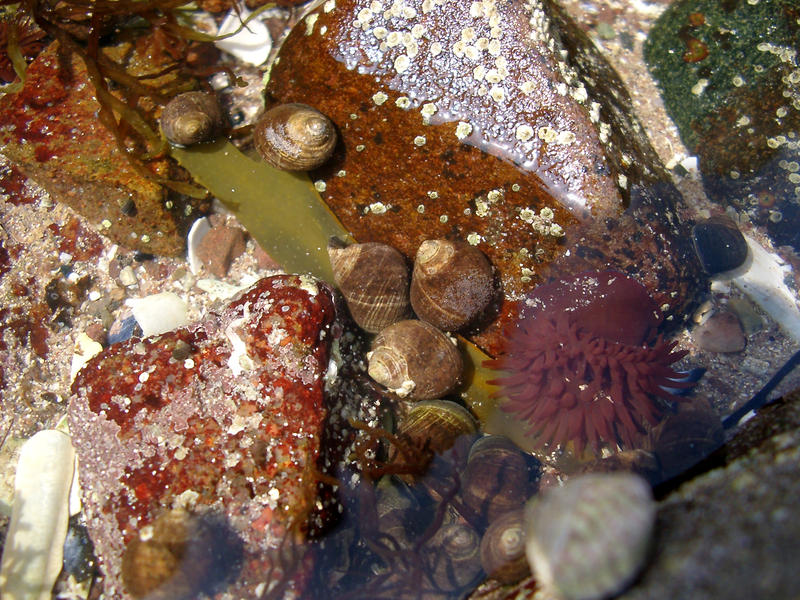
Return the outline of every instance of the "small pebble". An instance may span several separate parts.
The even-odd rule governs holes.
[[[692,333],[692,337],[697,346],[706,351],[724,353],[739,352],[745,348],[746,340],[741,324],[737,316],[733,312],[726,311],[716,313],[701,324],[695,327]]]
[[[763,320],[752,303],[743,298],[731,298],[728,303],[728,307],[738,318],[746,335],[751,335],[762,329],[764,324]]]
[[[232,262],[245,251],[246,245],[244,232],[238,228],[221,225],[212,227],[199,243],[196,251],[198,257],[208,271],[217,277],[222,278],[226,276]]]

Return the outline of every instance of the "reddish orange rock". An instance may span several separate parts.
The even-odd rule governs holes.
[[[19,93],[5,95],[0,106],[0,145],[2,152],[28,177],[44,187],[54,200],[65,203],[80,213],[102,233],[117,243],[142,252],[166,255],[180,255],[183,251],[186,201],[168,196],[160,184],[137,173],[118,149],[112,135],[97,118],[99,107],[83,63],[75,56],[64,70],[59,63],[58,44],[54,43],[28,66],[26,83]],[[172,166],[163,159],[149,165],[161,177],[169,176]]]
[[[502,327],[518,314],[520,300],[539,283],[586,270],[612,268],[629,274],[644,283],[669,321],[676,322],[693,299],[699,271],[682,218],[682,202],[632,113],[629,98],[616,73],[607,65],[586,36],[550,1],[511,2],[434,0],[328,0],[305,18],[289,36],[269,77],[267,102],[305,102],[327,114],[338,127],[342,138],[332,161],[311,175],[325,184],[322,197],[359,242],[376,241],[392,244],[411,258],[425,238],[462,239],[480,248],[498,269],[505,296],[494,321],[473,338],[492,354],[502,350]]]
[[[180,581],[147,598],[187,599],[226,590],[229,598],[260,599],[268,585],[300,591],[309,565],[302,541],[318,497],[318,463],[327,413],[323,376],[326,372],[335,311],[330,291],[309,277],[282,275],[261,280],[222,311],[195,325],[144,340],[136,338],[111,346],[92,360],[76,377],[69,407],[70,429],[80,462],[80,474],[87,525],[104,573],[106,596],[121,599],[141,596],[138,590],[150,589],[175,559],[153,540],[153,530],[189,511],[187,527],[201,532],[184,554],[199,565],[178,565]]]

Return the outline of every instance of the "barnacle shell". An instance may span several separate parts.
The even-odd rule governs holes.
[[[527,462],[523,453],[512,441],[503,436],[492,435],[483,437],[475,441],[470,450],[463,479],[462,495],[464,503],[477,517],[491,521],[504,512],[521,508],[528,497],[530,475]]]
[[[423,444],[428,440],[429,448],[434,452],[440,454],[453,446],[458,438],[465,435],[472,435],[477,432],[478,424],[476,420],[467,409],[456,402],[435,399],[421,401],[413,405],[398,427],[398,433],[419,441]]]
[[[372,342],[372,350],[368,355],[368,373],[375,381],[401,396],[417,400],[438,398],[450,392],[460,383],[463,370],[463,361],[455,342],[445,334],[426,322],[415,320],[404,320],[393,324],[381,331]]]
[[[186,146],[197,143],[212,140],[222,129],[225,121],[215,95],[194,91],[180,94],[171,99],[164,108],[160,119],[162,131],[169,142],[181,146]]]
[[[494,282],[492,266],[481,251],[465,242],[441,239],[425,240],[418,249],[415,260],[410,291],[412,307],[419,318],[426,321],[443,330],[450,331],[460,329],[474,320],[487,307],[494,293]]]
[[[649,484],[639,476],[626,473],[590,474],[573,477],[562,487],[549,488],[531,500],[525,508],[526,554],[537,581],[556,594],[568,600],[590,600],[603,598],[621,591],[631,582],[643,565],[655,518],[655,507]]]
[[[482,537],[480,547],[481,566],[488,576],[501,582],[508,584],[515,583],[528,575],[530,571],[525,552],[524,510],[520,509],[505,512],[492,521]]]
[[[461,522],[452,522],[444,525],[436,532],[426,548],[428,552],[431,579],[436,586],[447,591],[460,589],[474,582],[481,570],[480,555],[480,536],[471,526]]]
[[[307,105],[298,103],[279,104],[265,112],[256,124],[254,132],[254,145],[266,162],[278,169],[294,171],[304,171],[313,169],[321,165],[330,157],[336,144],[337,138],[335,127],[329,118],[317,110]]]
[[[352,317],[361,328],[371,333],[377,333],[389,325],[407,317],[409,313],[409,272],[405,259],[402,254],[390,246],[378,243],[364,243],[341,247],[331,243],[327,248],[336,284],[340,288]]]

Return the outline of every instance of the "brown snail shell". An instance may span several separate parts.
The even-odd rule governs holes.
[[[367,354],[369,375],[378,383],[400,396],[418,400],[438,398],[452,391],[460,384],[463,370],[463,360],[454,340],[431,325],[420,320],[402,320],[382,330],[373,340],[371,352]]]
[[[423,241],[417,252],[412,275],[410,294],[411,304],[418,317],[445,331],[458,330],[475,320],[487,307],[495,293],[493,269],[487,258],[479,249],[464,242],[441,239]]]
[[[160,120],[163,133],[170,143],[181,146],[186,146],[197,143],[213,140],[224,127],[224,119],[216,97],[212,94],[195,91],[180,94],[171,99],[163,109]]]
[[[351,315],[356,323],[367,332],[377,333],[389,325],[407,317],[410,313],[409,294],[409,270],[404,257],[399,251],[385,244],[370,242],[341,247],[333,243],[329,245],[328,252],[336,284],[342,292]]]
[[[478,422],[465,407],[453,401],[433,399],[420,401],[414,404],[399,425],[397,433],[412,438],[423,444],[427,441],[430,449],[435,453],[440,454],[451,448],[461,436],[474,435],[478,429]]]
[[[121,568],[122,580],[127,592],[134,598],[146,598],[150,600],[189,600],[210,591],[226,578],[242,557],[241,541],[222,518],[211,515],[198,516],[181,509],[173,509],[161,514],[150,524],[144,527],[126,546],[122,556]]]
[[[504,436],[490,435],[477,439],[470,450],[463,479],[462,496],[464,504],[479,518],[492,522],[502,513],[521,508],[529,496],[530,480],[530,473],[525,455],[513,442]]]
[[[254,127],[254,143],[257,150],[264,160],[277,169],[293,171],[305,171],[320,167],[331,155],[337,142],[337,134],[333,123],[329,118],[317,110],[307,105],[298,103],[289,103],[277,105],[266,111]]]
[[[442,525],[426,546],[427,554],[429,561],[429,574],[435,586],[443,590],[451,591],[460,589],[473,583],[481,573],[480,552],[480,535],[469,525],[462,522],[454,522]]]
[[[481,539],[480,550],[481,563],[486,575],[505,584],[516,583],[530,574],[530,568],[527,561],[525,547],[524,509],[520,508],[502,514],[491,522]]]

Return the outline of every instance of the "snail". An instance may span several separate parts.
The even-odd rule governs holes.
[[[459,330],[473,321],[486,309],[495,293],[493,269],[485,255],[475,247],[464,242],[436,239],[424,241],[418,249],[413,269],[410,292],[411,305],[419,318],[445,331]]]
[[[452,391],[460,384],[463,370],[463,360],[454,340],[428,323],[417,320],[402,320],[382,330],[372,342],[372,350],[367,354],[369,375],[378,383],[400,396],[418,400],[438,398]]]
[[[409,296],[409,271],[404,257],[399,251],[385,244],[375,243],[363,243],[342,247],[332,241],[327,248],[336,284],[342,292],[351,315],[356,323],[367,332],[376,333],[388,326],[407,317],[410,311]]]
[[[433,452],[440,454],[451,448],[460,437],[477,433],[478,427],[477,421],[467,409],[456,402],[435,399],[420,401],[414,404],[399,425],[397,433],[418,440],[423,444],[427,441],[429,447]]]
[[[463,480],[462,495],[464,503],[479,518],[491,522],[500,514],[510,510],[521,508],[529,495],[529,487],[530,473],[525,455],[513,442],[504,436],[491,435],[482,437],[475,441],[470,450]]]
[[[633,580],[644,563],[654,526],[656,509],[649,484],[639,476],[628,473],[594,473],[571,477],[563,487],[552,487],[537,495],[525,506],[526,554],[537,580],[547,592],[558,597],[573,600],[599,600],[619,593]]]
[[[530,574],[530,570],[527,560],[525,550],[524,510],[521,508],[505,512],[492,521],[482,536],[480,547],[480,556],[483,569],[488,576],[505,584],[513,584]]]
[[[429,567],[429,575],[434,585],[442,591],[452,591],[459,590],[475,582],[481,572],[480,553],[480,538],[477,532],[468,524],[461,522],[453,522],[442,525],[427,544],[425,549]]]
[[[123,583],[128,593],[135,598],[146,598],[150,600],[188,600],[213,591],[229,577],[241,559],[242,553],[241,541],[222,518],[211,515],[198,516],[181,509],[173,509],[161,514],[150,524],[141,528],[140,532],[126,546],[122,556],[121,568]]]
[[[204,92],[193,91],[180,94],[171,99],[163,109],[160,120],[162,131],[169,142],[180,147],[213,140],[224,127],[224,120],[222,112],[215,96]]]
[[[306,171],[319,167],[330,157],[336,144],[337,138],[335,127],[328,117],[308,105],[297,103],[279,104],[266,111],[256,124],[254,132],[254,143],[257,150],[264,160],[277,169],[292,171]]]

